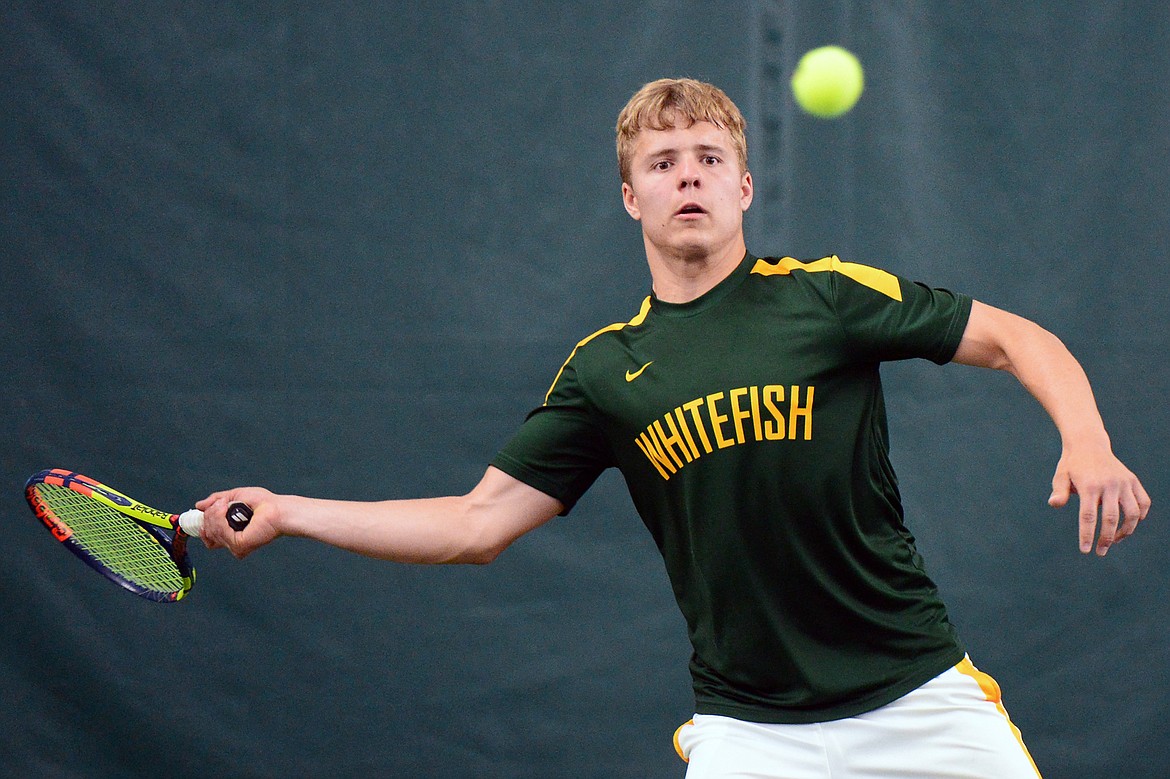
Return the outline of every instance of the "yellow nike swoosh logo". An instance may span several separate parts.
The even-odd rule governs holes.
[[[648,362],[635,372],[632,372],[627,370],[625,374],[625,378],[627,382],[631,382],[638,378],[654,361]]]

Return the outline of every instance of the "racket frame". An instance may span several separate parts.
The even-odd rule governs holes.
[[[26,499],[36,515],[53,536],[74,554],[105,577],[135,594],[156,602],[172,602],[182,599],[194,585],[195,571],[190,562],[187,549],[188,536],[181,528],[178,515],[165,512],[146,505],[96,480],[72,471],[54,468],[41,471],[28,478],[25,487]],[[183,585],[175,592],[162,592],[151,589],[126,578],[105,565],[93,554],[73,539],[73,531],[41,497],[36,488],[42,483],[72,490],[112,509],[137,522],[166,552],[175,565]]]

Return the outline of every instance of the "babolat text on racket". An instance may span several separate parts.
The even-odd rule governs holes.
[[[176,601],[184,597],[194,584],[196,573],[188,560],[187,538],[200,536],[204,513],[194,509],[176,515],[147,506],[93,479],[65,469],[47,469],[31,476],[26,483],[25,496],[34,513],[55,538],[99,573],[137,595],[158,602]],[[229,525],[238,531],[246,527],[252,516],[251,508],[242,503],[232,503],[227,512]]]

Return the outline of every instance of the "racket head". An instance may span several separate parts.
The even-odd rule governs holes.
[[[47,469],[31,476],[26,482],[25,497],[33,511],[54,538],[92,568],[115,583],[139,596],[155,602],[172,602],[182,599],[194,584],[195,572],[189,561],[186,536],[178,526],[177,516],[148,507],[93,479],[65,469]]]

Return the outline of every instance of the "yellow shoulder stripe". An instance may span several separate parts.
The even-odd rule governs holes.
[[[805,263],[790,257],[783,258],[773,263],[758,259],[750,273],[767,276],[776,275],[790,275],[795,269],[811,273],[820,272],[837,272],[896,301],[902,302],[901,288],[897,277],[883,270],[860,264],[841,261],[836,255]]]
[[[642,303],[639,313],[630,321],[623,323],[615,323],[601,329],[578,342],[558,372],[545,396],[544,405],[547,405],[549,399],[565,368],[575,355],[577,350],[596,337],[608,332],[618,331],[628,326],[637,326],[643,323],[651,308],[651,299],[648,295]]]

